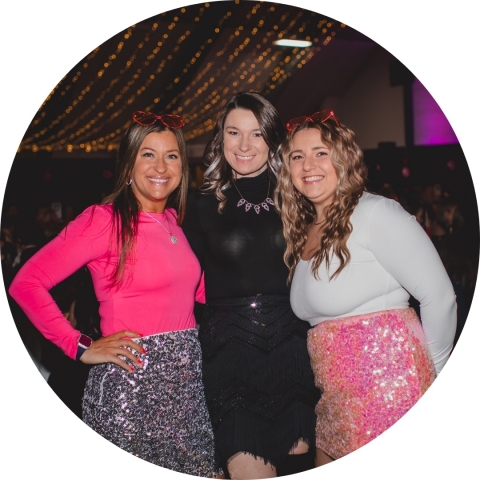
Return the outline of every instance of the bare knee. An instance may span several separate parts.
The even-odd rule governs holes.
[[[328,455],[318,448],[316,448],[315,467],[323,466],[324,465],[334,461],[334,459]]]
[[[259,457],[255,458],[252,454],[241,452],[229,458],[227,464],[228,472],[232,480],[247,480],[258,479],[275,478],[277,475],[276,468],[269,463],[265,463],[264,459]]]
[[[309,444],[303,440],[299,440],[298,442],[289,452],[290,455],[298,455],[308,453],[309,449]]]

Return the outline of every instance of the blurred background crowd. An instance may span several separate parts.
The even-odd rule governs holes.
[[[465,204],[442,184],[432,184],[424,186],[407,186],[402,189],[386,182],[373,191],[379,194],[397,201],[410,213],[415,216],[432,240],[451,279],[457,298],[457,331],[455,339],[456,344],[464,327],[473,298],[478,268],[478,218],[475,204]],[[14,204],[4,204],[1,223],[1,258],[4,281],[7,288],[19,268],[40,248],[61,231],[84,209],[60,202],[41,204],[24,209]],[[15,302],[9,297],[10,308],[20,336],[33,360],[52,388],[68,407],[80,417],[83,389],[88,373],[89,367],[66,357],[61,350],[48,341],[38,332]],[[53,288],[51,293],[66,317],[74,327],[95,338],[100,336],[98,306],[88,269],[84,267]],[[412,297],[411,304],[419,313],[418,305]]]
[[[471,306],[478,269],[479,233],[477,201],[467,162],[452,128],[433,98],[412,73],[380,45],[339,21],[305,9],[273,3],[237,0],[225,2],[201,3],[159,14],[119,32],[78,62],[52,90],[33,119],[20,145],[10,172],[1,213],[1,258],[4,281],[7,288],[20,266],[89,205],[100,202],[113,188],[114,159],[120,136],[135,109],[184,115],[192,190],[202,185],[204,167],[202,154],[218,115],[226,100],[236,92],[254,90],[263,94],[277,107],[284,124],[291,118],[332,107],[340,120],[356,132],[369,170],[369,190],[396,200],[421,223],[437,249],[455,288],[458,306],[457,342]],[[70,360],[40,335],[13,301],[9,299],[13,318],[24,343],[36,365],[62,400],[80,417],[80,400],[89,367]],[[52,294],[68,320],[87,335],[99,335],[97,305],[88,271],[84,267],[52,290]],[[278,45],[278,40],[304,40],[303,46]]]

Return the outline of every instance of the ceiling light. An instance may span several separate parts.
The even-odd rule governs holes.
[[[273,44],[278,46],[293,47],[305,48],[311,46],[313,42],[301,40],[287,39],[280,39],[282,40],[277,40],[273,42]]]

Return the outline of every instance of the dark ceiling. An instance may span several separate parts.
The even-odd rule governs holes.
[[[160,14],[130,27],[106,41],[83,59],[61,80],[44,102],[28,129],[19,148],[20,157],[42,152],[57,157],[70,152],[100,156],[113,153],[134,110],[151,110],[157,113],[171,112],[183,115],[186,121],[184,130],[190,147],[203,145],[209,137],[219,111],[230,96],[239,91],[255,90],[267,96],[278,108],[283,120],[314,111],[326,96],[340,94],[349,84],[375,49],[381,48],[367,37],[337,21],[308,10],[274,3],[237,0],[233,1],[198,4]],[[305,49],[278,47],[272,44],[278,38],[310,39],[314,45]]]

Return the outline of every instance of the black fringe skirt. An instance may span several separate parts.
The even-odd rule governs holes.
[[[285,459],[291,449],[300,440],[306,441],[313,453],[315,444],[315,406],[321,395],[315,385],[306,343],[309,324],[297,318],[292,311],[288,296],[272,295],[259,295],[254,297],[232,298],[209,302],[205,308],[199,331],[203,360],[203,379],[207,404],[212,422],[217,456],[221,466],[225,468],[228,459],[239,452],[246,452],[276,465]]]

